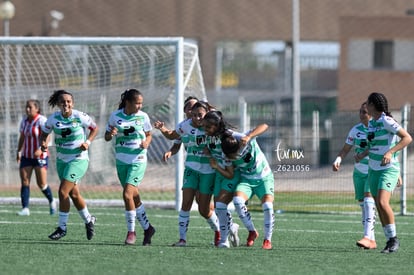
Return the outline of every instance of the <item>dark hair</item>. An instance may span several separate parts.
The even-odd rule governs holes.
[[[215,134],[215,135],[220,136],[224,134],[230,128],[236,128],[231,125],[232,124],[227,123],[223,117],[222,112],[215,110],[211,111],[210,111],[204,116],[203,120],[208,122],[209,123],[217,126],[217,131]]]
[[[73,95],[65,90],[55,90],[51,96],[50,97],[48,103],[51,107],[54,107],[58,105],[60,96],[64,95],[65,94],[70,95],[72,98],[73,100]]]
[[[185,110],[187,106],[190,102],[190,101],[195,100],[198,102],[199,101],[197,97],[191,96],[189,96],[185,99],[184,103],[184,107],[183,109]]]
[[[185,106],[190,100],[194,100],[199,101],[197,97],[191,96],[189,96],[185,99],[184,104]]]
[[[42,114],[41,113],[40,101],[36,99],[30,99],[26,101],[26,107],[29,103],[33,103],[36,107],[38,110],[38,114]]]
[[[141,96],[143,96],[141,92],[139,90],[135,89],[126,89],[121,95],[121,99],[119,105],[118,110],[124,108],[126,105],[126,101],[133,101],[136,97]]]
[[[237,153],[240,147],[240,142],[229,132],[227,131],[223,133],[221,137],[221,147],[224,154],[227,155]]]
[[[367,104],[373,104],[376,110],[380,112],[384,112],[387,116],[393,117],[392,116],[388,109],[388,102],[384,94],[375,92],[369,95],[367,100]]]
[[[209,112],[211,107],[212,107],[208,102],[200,101],[197,102],[193,105],[192,110],[199,108],[203,108],[206,112]]]

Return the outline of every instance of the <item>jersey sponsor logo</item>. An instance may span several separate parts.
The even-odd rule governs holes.
[[[65,138],[71,134],[72,132],[73,131],[69,128],[64,128],[66,129],[62,129],[61,134],[62,137]]]
[[[371,142],[375,137],[375,132],[369,132],[367,138],[369,139],[367,140]]]
[[[367,135],[363,132],[357,132],[356,137],[359,138],[363,138]]]
[[[365,140],[361,140],[360,144],[358,145],[362,148],[365,148],[367,145],[367,141]]]
[[[196,144],[199,145],[206,142],[206,136],[204,135],[198,135],[200,136],[196,136]]]
[[[123,133],[125,136],[129,136],[129,134],[131,134],[135,132],[135,128],[132,126],[128,126],[124,128]]]
[[[209,143],[208,146],[210,149],[215,149],[217,147],[216,144],[212,143]]]

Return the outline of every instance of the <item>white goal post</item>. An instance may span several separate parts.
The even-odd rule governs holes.
[[[46,103],[54,90],[65,89],[74,94],[75,109],[83,111],[94,117],[100,128],[100,132],[90,148],[90,163],[88,172],[81,183],[91,197],[111,201],[122,198],[119,184],[116,175],[113,144],[104,141],[103,136],[106,123],[110,113],[118,108],[121,93],[128,88],[137,88],[144,94],[144,110],[149,114],[152,123],[156,120],[163,120],[169,128],[174,128],[177,122],[183,119],[183,104],[186,97],[191,95],[205,100],[206,96],[198,54],[198,48],[195,44],[187,42],[181,37],[0,37],[0,85],[1,89],[0,112],[1,133],[0,160],[3,164],[0,169],[0,187],[19,191],[20,183],[15,155],[17,144],[19,122],[24,114],[26,100],[34,98],[41,102],[42,113],[47,116],[54,111]],[[153,134],[153,141],[148,152],[149,161],[144,179],[140,187],[143,193],[143,200],[151,199],[163,203],[169,200],[177,210],[181,201],[181,189],[184,158],[182,149],[177,156],[167,163],[163,163],[162,155],[173,143],[165,139],[155,128]],[[53,188],[54,193],[57,192],[58,181],[55,169],[54,147],[52,143],[48,177],[48,182]],[[35,184],[31,184],[32,190],[36,190]]]

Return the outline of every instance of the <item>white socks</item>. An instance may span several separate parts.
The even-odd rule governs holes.
[[[233,202],[235,206],[236,211],[238,214],[243,224],[244,224],[248,231],[254,231],[256,230],[252,221],[251,218],[250,214],[246,207],[244,199],[241,197],[236,196],[233,198]]]
[[[364,227],[364,236],[365,236],[372,240],[375,240],[375,208],[376,210],[374,198],[370,197],[365,197],[364,200],[363,211],[364,219],[363,223]]]

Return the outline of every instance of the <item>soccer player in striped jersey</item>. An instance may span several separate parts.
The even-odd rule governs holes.
[[[176,139],[180,139],[185,147],[187,153],[185,163],[184,180],[182,188],[182,204],[179,213],[179,241],[172,245],[182,247],[187,245],[187,231],[189,226],[190,216],[190,211],[195,197],[197,196],[198,202],[198,210],[201,216],[204,217],[214,232],[214,245],[217,246],[220,240],[220,235],[219,222],[216,214],[210,206],[212,194],[213,194],[215,173],[209,164],[209,157],[205,154],[204,149],[206,145],[206,135],[202,127],[202,121],[206,113],[211,110],[212,106],[205,102],[198,101],[193,106],[191,110],[191,119],[187,119],[181,122],[177,125],[175,130],[170,131],[168,138],[172,140]],[[164,131],[162,124],[156,126],[159,130]]]
[[[19,164],[19,171],[21,182],[20,197],[21,195],[22,210],[16,213],[20,216],[29,216],[30,214],[29,206],[30,192],[30,181],[34,169],[37,184],[40,189],[49,202],[49,211],[51,216],[56,213],[56,202],[53,197],[53,194],[50,187],[47,183],[48,153],[40,151],[40,145],[41,126],[45,124],[47,118],[41,114],[40,102],[35,99],[31,99],[26,102],[25,112],[26,110],[26,116],[21,120],[19,129],[20,135],[19,135],[16,159]]]
[[[377,247],[375,239],[375,202],[369,190],[369,185],[367,181],[368,175],[368,155],[366,157],[357,162],[354,163],[353,178],[355,198],[359,203],[362,212],[363,238],[356,243],[359,247],[366,249],[374,249]],[[351,128],[346,139],[343,147],[337,156],[333,164],[333,171],[339,171],[342,160],[343,160],[354,146],[356,154],[364,152],[367,148],[367,140],[368,124],[371,117],[368,113],[366,101],[360,107],[359,114],[360,122]]]
[[[208,153],[212,158],[210,160],[210,164],[216,171],[214,190],[215,211],[219,219],[221,238],[218,248],[229,248],[230,244],[235,247],[239,245],[238,229],[239,225],[233,222],[232,216],[230,211],[228,211],[228,205],[233,199],[233,195],[236,187],[240,179],[240,173],[238,169],[234,170],[233,178],[230,179],[225,177],[216,170],[219,165],[221,169],[224,169],[226,164],[221,147],[221,138],[224,133],[227,132],[242,142],[243,146],[247,145],[249,140],[261,134],[267,130],[268,126],[264,124],[260,125],[254,129],[245,133],[240,133],[232,130],[234,127],[225,121],[221,112],[216,110],[214,110],[207,113],[203,120],[203,127],[208,137],[208,141],[207,145]]]
[[[98,127],[92,118],[87,114],[77,110],[73,109],[74,105],[73,95],[65,90],[56,90],[50,97],[48,102],[51,107],[57,106],[60,110],[55,112],[49,116],[45,124],[42,128],[41,143],[41,147],[42,151],[46,152],[48,148],[47,139],[52,132],[54,133],[54,140],[56,147],[56,165],[58,176],[60,180],[59,193],[59,215],[58,226],[54,232],[48,236],[51,240],[57,240],[65,236],[67,231],[67,223],[69,218],[70,204],[70,198],[77,209],[80,216],[85,224],[87,240],[91,240],[95,233],[94,226],[97,217],[91,215],[88,209],[85,201],[80,192],[79,185],[80,180],[86,173],[89,163],[88,149],[98,132]]]
[[[143,101],[143,96],[141,92],[136,89],[127,89],[121,96],[121,100],[118,109],[110,115],[106,129],[105,136],[105,141],[110,141],[115,137],[116,166],[118,178],[123,188],[123,197],[125,208],[125,215],[128,232],[125,241],[125,245],[134,245],[136,240],[135,220],[138,220],[144,232],[144,237],[142,245],[146,246],[151,244],[151,238],[155,233],[155,229],[150,223],[147,217],[144,206],[141,200],[138,187],[141,183],[144,176],[147,164],[147,150],[152,140],[151,132],[152,128],[148,114],[142,111]]]
[[[235,190],[233,200],[238,215],[249,232],[246,245],[248,247],[253,246],[255,241],[259,235],[256,229],[246,206],[246,201],[255,195],[259,198],[262,204],[262,208],[264,215],[264,240],[262,246],[263,249],[268,250],[272,249],[272,245],[271,240],[274,227],[274,210],[273,206],[274,196],[274,178],[273,173],[265,156],[258,144],[256,138],[252,139],[245,145],[238,139],[230,133],[224,132],[221,138],[221,147],[223,152],[229,163],[224,169],[219,166],[215,167],[217,171],[227,178],[232,178],[234,173],[234,169],[240,169],[240,180]]]
[[[400,172],[400,167],[398,159],[398,152],[406,147],[411,143],[412,139],[411,135],[395,121],[388,109],[388,101],[384,94],[375,92],[369,95],[367,101],[367,106],[368,112],[372,117],[369,123],[367,139],[368,141],[368,150],[362,153],[356,155],[356,160],[361,160],[367,154],[369,154],[369,164],[368,179],[371,193],[374,198],[385,236],[387,240],[385,248],[380,253],[392,253],[398,251],[400,244],[397,234],[394,214],[390,204],[390,199],[393,191],[398,183]]]

